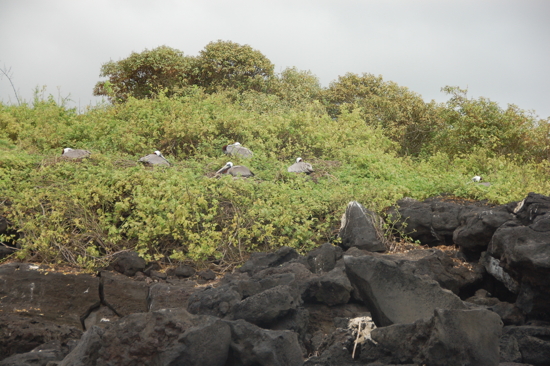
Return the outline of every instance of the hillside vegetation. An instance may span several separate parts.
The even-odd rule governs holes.
[[[341,216],[348,202],[355,199],[378,213],[405,196],[421,199],[440,194],[504,203],[524,198],[529,191],[550,195],[549,122],[511,105],[505,110],[487,98],[469,99],[465,91],[455,87],[443,88],[450,95],[447,104],[425,103],[420,96],[379,76],[346,74],[323,89],[313,74],[291,68],[274,75],[273,66],[259,51],[232,42],[213,42],[196,58],[164,46],[103,65],[101,75],[110,78],[96,85],[96,94],[107,96],[112,103],[96,106],[80,114],[49,97],[17,105],[0,104],[0,216],[7,218],[11,230],[0,236],[2,243],[18,246],[14,256],[23,260],[76,264],[87,269],[101,264],[117,251],[135,249],[147,260],[214,262],[229,265],[241,262],[251,251],[269,251],[286,244],[303,252],[327,241],[335,242]],[[216,178],[213,174],[228,161],[248,166],[256,175],[250,179]],[[159,149],[173,166],[150,168],[137,164],[139,158]],[[253,151],[251,160],[224,156],[222,146],[238,141]],[[285,171],[299,155],[317,171],[310,177]],[[60,158],[64,147],[90,149],[92,157],[77,162]],[[486,187],[471,183],[473,175],[480,175],[493,185]]]

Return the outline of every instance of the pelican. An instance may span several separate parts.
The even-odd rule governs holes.
[[[303,162],[303,159],[300,157],[298,157],[295,163],[289,167],[287,168],[288,172],[299,173],[311,174],[314,171],[311,164]]]
[[[90,151],[86,150],[79,149],[65,148],[64,148],[62,153],[62,157],[73,159],[79,159],[88,157],[91,155]]]
[[[239,142],[235,142],[235,143],[230,145],[226,145],[222,147],[222,151],[227,155],[239,156],[241,157],[248,158],[253,156],[253,154],[251,150],[242,146]]]
[[[156,150],[153,154],[149,154],[139,159],[139,162],[145,164],[145,165],[156,166],[160,165],[163,166],[169,166],[171,165],[164,157],[160,151]]]
[[[228,162],[226,165],[216,172],[216,174],[229,174],[235,177],[241,176],[242,177],[250,177],[255,175],[250,171],[250,169],[244,166],[233,166],[233,162]]]
[[[474,182],[478,182],[482,181],[482,177],[481,176],[477,176],[477,175],[473,177],[472,180]]]

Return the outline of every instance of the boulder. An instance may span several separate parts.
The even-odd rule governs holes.
[[[550,326],[534,326],[526,325],[524,326],[508,326],[503,328],[503,336],[501,342],[501,356],[504,361],[521,362],[539,366],[548,365],[550,362]]]
[[[398,201],[396,206],[389,209],[386,214],[387,220],[393,223],[395,230],[399,235],[409,237],[414,240],[430,246],[449,245],[457,241],[474,247],[487,245],[491,236],[483,230],[488,229],[494,231],[499,223],[510,216],[510,209],[507,205],[497,207],[467,200],[463,200],[452,197],[441,196],[428,199],[422,202],[409,198],[405,198]],[[485,221],[478,222],[480,218]],[[472,244],[467,240],[472,239]],[[479,252],[483,250],[475,249]]]
[[[452,310],[436,309],[430,319],[417,321],[411,324],[397,324],[372,330],[371,337],[377,343],[379,347],[390,351],[393,362],[401,364],[407,363],[448,366],[474,365],[483,366],[499,365],[499,341],[502,329],[502,323],[498,315],[487,310]]]
[[[384,258],[391,260],[398,264],[403,269],[420,276],[425,276],[438,282],[442,288],[447,289],[458,295],[476,286],[481,284],[485,270],[483,266],[477,263],[466,263],[456,257],[456,251],[433,249],[421,249],[411,250],[405,253],[400,253],[384,256]]]
[[[143,272],[146,267],[146,263],[144,259],[140,257],[136,252],[130,251],[122,252],[115,254],[113,262],[106,268],[109,270],[113,270],[127,276],[134,276],[138,272]]]
[[[232,319],[243,319],[249,322],[260,326],[267,327],[278,319],[283,317],[291,310],[295,309],[299,304],[296,293],[288,285],[280,285],[266,290],[245,299],[235,304],[232,309]]]
[[[227,364],[234,365],[299,366],[303,364],[302,352],[299,346],[297,335],[293,331],[266,330],[258,327],[243,320],[238,320],[225,323],[231,327],[231,342],[230,347],[231,351]]]
[[[525,323],[525,316],[519,308],[513,304],[501,301],[497,298],[491,296],[485,289],[479,289],[475,295],[465,300],[467,302],[482,306],[487,309],[493,311],[499,315],[505,325],[521,325]]]
[[[341,248],[333,245],[329,243],[326,243],[308,253],[306,258],[308,263],[309,267],[313,273],[317,273],[328,272],[334,269],[336,263],[342,256],[343,252]]]
[[[475,208],[460,215],[459,218],[460,224],[453,233],[453,242],[468,251],[480,253],[486,250],[495,231],[503,224],[508,221],[513,219],[514,215],[508,211],[507,206],[500,206],[489,208]]]
[[[225,365],[227,360],[231,338],[230,326],[216,318],[207,316],[195,316],[182,309],[166,309],[158,311],[145,313],[136,313],[125,317],[103,329],[94,326],[84,334],[78,346],[58,365],[62,366],[107,365],[198,365]]]
[[[48,266],[41,266],[25,263],[8,263],[0,267],[0,312],[7,314],[24,314],[44,320],[77,327],[81,327],[81,318],[93,307],[98,305],[100,300],[99,285],[99,279],[89,274],[79,274],[68,272],[58,271]]]
[[[207,287],[201,290],[196,291],[189,297],[188,302],[187,310],[193,314],[210,315],[222,318],[229,314],[231,309],[238,303],[241,301],[241,295],[230,287],[229,285],[225,285],[215,288],[211,287]]]
[[[441,197],[420,202],[411,198],[405,198],[398,201],[396,206],[389,209],[386,214],[387,220],[393,224],[396,231],[399,235],[409,237],[414,240],[431,246],[451,244],[453,232],[459,226],[459,215],[465,207],[452,201],[447,201]]]
[[[420,319],[427,319],[432,316],[435,309],[465,309],[466,307],[459,297],[448,290],[443,289],[437,282],[426,277],[416,275],[398,265],[395,261],[379,256],[371,256],[367,255],[360,257],[344,256],[346,272],[350,281],[371,312],[373,320],[378,327],[399,323],[411,323]]]
[[[320,276],[311,278],[308,283],[307,289],[302,296],[304,300],[308,302],[313,301],[324,303],[331,306],[346,304],[350,299],[353,288],[347,276],[343,267],[333,269],[333,270]]]
[[[181,265],[174,269],[174,275],[178,277],[185,278],[192,277],[195,273],[196,272],[194,268],[190,266],[186,265]]]
[[[521,224],[526,226],[532,224],[537,217],[545,215],[550,212],[550,196],[546,196],[530,192],[524,200],[520,201],[516,206],[514,210],[517,218]]]
[[[386,248],[383,242],[382,225],[382,220],[380,216],[373,212],[367,209],[362,205],[356,201],[352,201],[348,205],[345,212],[342,217],[339,235],[341,239],[341,245],[345,250],[351,247],[355,247],[374,252],[385,252]]]
[[[509,289],[518,294],[516,305],[532,319],[539,319],[550,320],[550,271],[550,213],[539,214],[531,211],[533,203],[527,211],[531,212],[530,220],[526,218],[508,222],[500,227],[495,233],[491,244],[488,249],[489,261],[497,262],[507,276],[501,277],[494,275],[497,279],[501,280]],[[525,226],[523,222],[532,222]],[[498,272],[498,268],[491,273]]]
[[[285,263],[293,260],[298,258],[299,256],[295,249],[285,246],[280,248],[277,252],[273,253],[253,253],[248,261],[243,264],[239,269],[240,272],[245,272],[251,274],[251,275],[267,268],[277,267]]]

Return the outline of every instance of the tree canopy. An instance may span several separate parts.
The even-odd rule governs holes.
[[[133,52],[129,57],[116,62],[110,61],[102,65],[100,75],[102,77],[108,77],[108,80],[98,82],[94,89],[94,95],[101,96],[107,96],[111,102],[125,102],[129,96],[140,99],[145,98],[150,98],[161,90],[168,90],[169,95],[178,87],[189,84],[190,72],[195,58],[184,56],[183,52],[166,46],[161,46],[152,50],[146,50],[140,53]]]

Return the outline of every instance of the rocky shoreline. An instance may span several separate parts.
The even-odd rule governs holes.
[[[275,253],[256,253],[239,269],[218,278],[210,271],[196,273],[189,265],[171,268],[164,272],[130,252],[120,253],[109,267],[94,274],[84,274],[43,265],[12,263],[0,265],[0,365],[288,365],[328,366],[337,365],[550,365],[550,197],[531,193],[523,200],[500,206],[441,197],[421,202],[406,198],[385,213],[385,220],[392,217],[396,229],[424,245],[408,251],[385,254],[386,245],[380,233],[382,218],[355,202],[350,203],[342,222],[340,247],[327,243],[304,255],[284,246]]]

